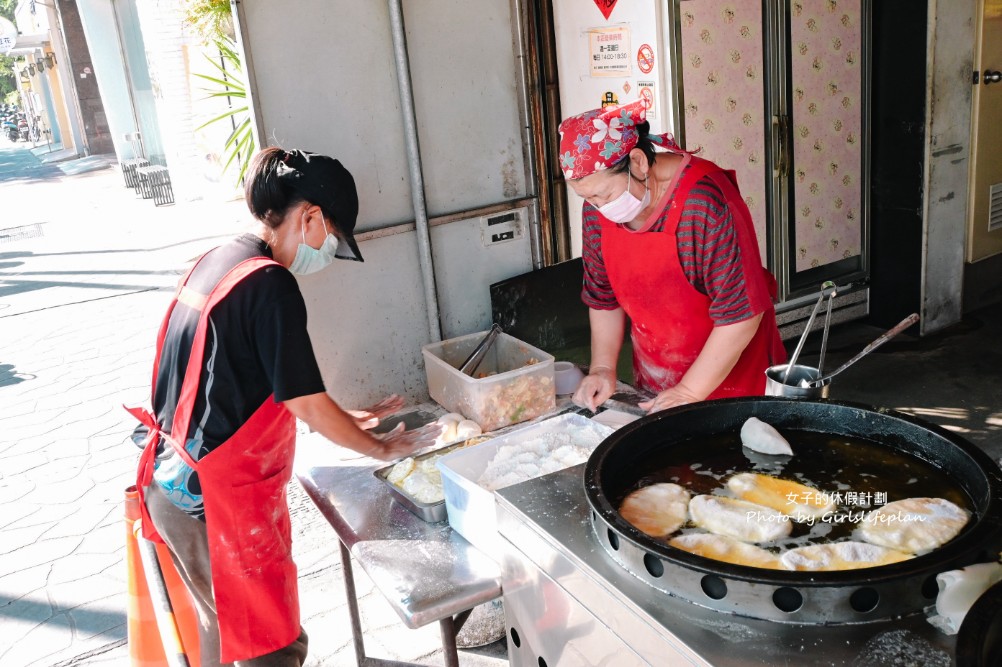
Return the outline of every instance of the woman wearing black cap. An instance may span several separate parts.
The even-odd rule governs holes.
[[[321,155],[270,147],[255,155],[245,179],[245,199],[259,226],[255,234],[245,234],[201,257],[182,280],[159,330],[153,384],[153,410],[129,409],[141,420],[145,434],[137,484],[143,498],[143,536],[166,543],[199,612],[201,664],[301,665],[306,656],[306,636],[300,627],[296,570],[291,558],[291,535],[285,488],[291,476],[297,417],[337,444],[376,458],[391,461],[433,441],[438,427],[404,431],[401,427],[379,438],[366,431],[403,404],[394,396],[366,411],[344,412],[326,393],[307,330],[306,307],[293,274],[319,272],[336,258],[363,260],[352,234],[359,205],[352,176],[337,160]]]

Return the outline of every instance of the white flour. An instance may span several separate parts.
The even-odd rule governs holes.
[[[544,433],[520,443],[501,446],[489,463],[478,481],[480,486],[491,491],[505,487],[585,462],[604,437],[591,430],[578,430],[572,433],[564,432]]]

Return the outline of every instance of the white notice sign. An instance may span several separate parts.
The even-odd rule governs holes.
[[[590,77],[614,77],[631,76],[631,64],[630,29],[627,25],[605,28],[588,29],[589,43]]]
[[[17,36],[17,29],[13,23],[5,18],[0,17],[0,54],[5,55],[9,54],[15,47]]]

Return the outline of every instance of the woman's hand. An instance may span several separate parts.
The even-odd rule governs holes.
[[[572,398],[575,404],[595,412],[601,404],[613,395],[616,385],[616,376],[613,369],[603,366],[597,366],[590,369],[589,375],[584,378]]]
[[[445,428],[442,424],[433,423],[411,430],[404,430],[404,424],[400,423],[392,430],[384,434],[373,434],[375,438],[381,442],[381,448],[369,455],[380,460],[389,461],[405,457],[422,448],[432,445]]]
[[[365,430],[370,430],[378,425],[381,419],[394,413],[401,409],[404,404],[404,400],[399,396],[395,394],[383,399],[375,405],[359,410],[346,410],[347,413],[352,416],[359,428]]]
[[[650,414],[659,411],[678,406],[700,401],[704,398],[691,391],[684,384],[680,383],[660,393],[653,400],[641,402],[637,405]]]

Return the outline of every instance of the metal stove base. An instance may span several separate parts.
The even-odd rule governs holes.
[[[876,667],[909,664],[931,667],[951,666],[955,640],[930,626],[923,615],[887,622],[832,626],[798,625],[751,619],[711,610],[658,591],[614,562],[594,538],[590,525],[590,510],[583,489],[583,465],[498,491],[498,525],[506,547],[501,557],[502,585],[508,628],[509,660],[514,667],[553,667],[557,665],[643,665],[745,667],[749,665],[848,666]]]

